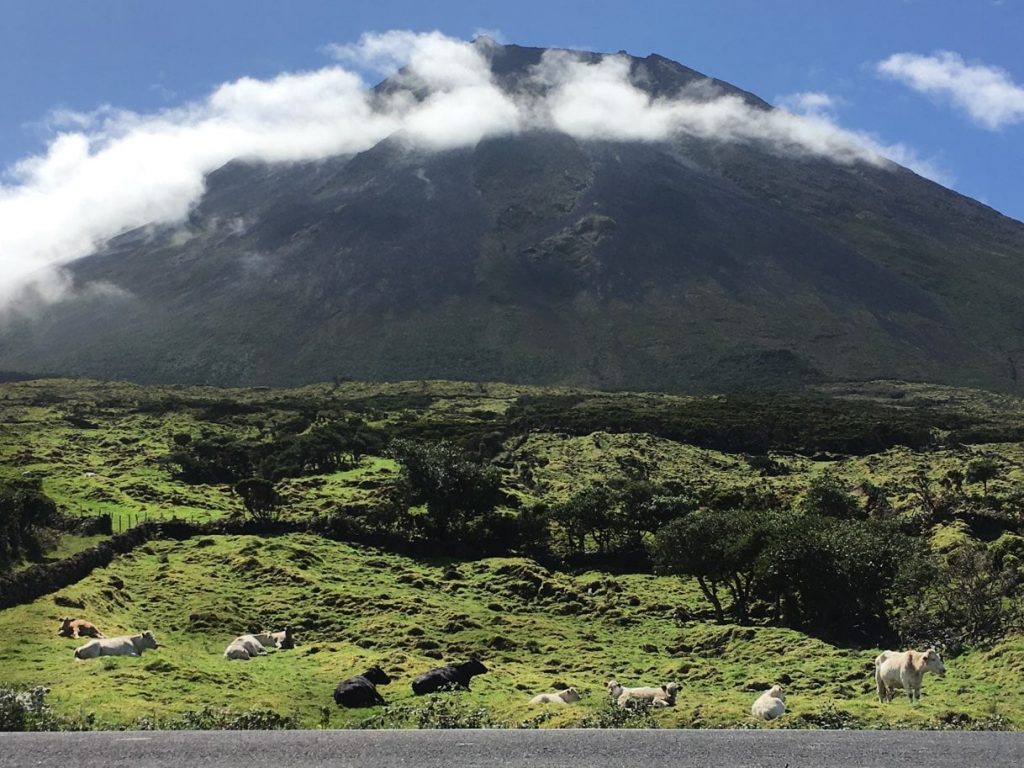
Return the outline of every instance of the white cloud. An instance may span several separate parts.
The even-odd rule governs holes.
[[[887,157],[911,165],[916,161],[906,148],[886,146],[870,136],[842,129],[828,113],[831,103],[824,94],[805,94],[793,104],[804,114],[751,107],[738,96],[716,93],[703,83],[669,98],[652,98],[631,80],[629,59],[617,55],[586,62],[570,52],[547,52],[519,93],[509,94],[496,85],[486,57],[494,43],[486,39],[475,45],[433,33],[397,32],[363,36],[356,44],[330,47],[330,54],[342,61],[396,76],[407,90],[372,91],[357,73],[339,64],[311,72],[285,73],[269,80],[242,79],[219,86],[204,100],[145,115],[104,107],[91,114],[54,113],[50,123],[55,133],[45,153],[21,161],[7,171],[9,182],[0,186],[0,305],[28,280],[37,282],[36,293],[50,299],[69,288],[58,268],[93,251],[114,235],[148,224],[173,224],[183,221],[204,190],[205,175],[236,157],[268,162],[312,160],[364,151],[388,136],[397,135],[414,148],[431,152],[473,145],[485,137],[535,129],[559,130],[581,139],[661,141],[688,134],[718,141],[758,142],[776,152],[829,157],[838,162],[884,165]]]
[[[956,52],[940,51],[930,56],[908,53],[894,54],[877,65],[878,72],[901,82],[919,92],[948,99],[981,125],[992,130],[1024,121],[1024,86],[1014,83],[1009,73],[998,67],[968,63]]]
[[[849,132],[851,140],[863,147],[867,151],[913,170],[920,175],[951,188],[954,182],[953,176],[935,161],[922,158],[912,149],[903,144],[887,144],[872,134],[864,132]],[[808,125],[819,124],[825,130],[844,131],[837,124],[835,115],[846,102],[842,98],[836,97],[824,92],[799,92],[779,97],[776,101],[779,106],[788,111],[804,117]]]
[[[800,92],[780,97],[777,101],[778,105],[792,112],[799,114],[825,114],[834,112],[840,104],[839,100],[829,94],[822,92]]]

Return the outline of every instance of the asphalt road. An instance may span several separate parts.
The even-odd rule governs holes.
[[[811,766],[874,768],[901,766],[948,768],[1019,768],[1024,765],[1024,734],[1002,733],[885,731],[843,731],[537,730],[478,731],[347,731],[0,733],[0,768],[28,766],[130,768],[307,768],[329,766],[452,768],[466,766],[552,768],[619,768],[651,765],[666,768],[689,766],[792,768]]]

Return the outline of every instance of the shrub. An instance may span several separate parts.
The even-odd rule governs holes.
[[[256,708],[243,712],[234,711],[229,708],[215,708],[208,705],[198,710],[188,711],[174,717],[154,722],[147,718],[140,718],[135,725],[140,730],[286,730],[299,728],[297,715],[283,715],[267,708]]]
[[[468,704],[457,696],[442,693],[428,696],[422,705],[402,705],[385,707],[381,713],[370,717],[360,723],[359,727],[365,729],[387,729],[407,727],[413,727],[421,729],[460,729],[507,728],[509,724],[496,720],[485,708]]]
[[[613,702],[608,702],[602,709],[581,719],[577,724],[578,728],[647,729],[654,729],[659,727],[657,721],[653,716],[650,705],[640,705],[624,707],[619,707]]]
[[[42,554],[41,528],[53,523],[58,518],[56,505],[43,491],[40,479],[25,478],[0,482],[0,572],[21,559],[37,560]]]
[[[246,509],[251,517],[255,520],[263,522],[272,522],[280,516],[278,510],[283,500],[276,491],[272,482],[258,477],[253,477],[238,482],[233,489],[236,494],[240,496]]]
[[[899,591],[914,597],[900,602],[896,610],[895,627],[903,642],[914,645],[939,647],[955,656],[969,646],[990,644],[1009,632],[1023,626],[1019,598],[1021,590],[1020,577],[1012,561],[1008,562],[981,543],[967,542],[958,546],[944,558],[934,557],[920,563],[916,569],[905,571]]]

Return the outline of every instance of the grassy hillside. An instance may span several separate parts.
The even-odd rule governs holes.
[[[684,692],[677,708],[653,713],[658,725],[669,727],[753,726],[747,709],[759,690],[780,679],[787,680],[790,711],[777,725],[793,727],[838,725],[936,727],[981,722],[1024,723],[1020,676],[1024,670],[1024,642],[1014,641],[951,661],[945,681],[928,677],[921,705],[877,703],[869,666],[877,650],[838,648],[785,629],[674,621],[678,607],[701,614],[698,594],[678,579],[588,572],[575,576],[552,574],[526,559],[500,558],[469,562],[419,561],[302,535],[274,538],[230,537],[152,543],[54,596],[0,613],[0,631],[20,641],[0,649],[3,682],[49,685],[55,711],[74,720],[93,714],[98,728],[129,725],[142,716],[154,721],[208,705],[244,710],[257,706],[297,715],[302,726],[319,726],[326,705],[331,727],[355,726],[380,717],[380,710],[337,711],[330,694],[339,680],[378,663],[395,678],[382,692],[392,705],[424,704],[408,687],[412,677],[438,663],[480,650],[492,671],[474,681],[470,693],[453,694],[469,709],[484,707],[499,723],[522,724],[539,713],[526,702],[535,693],[570,683],[585,695],[579,705],[556,712],[544,726],[570,726],[604,709],[603,683],[612,674],[625,683],[679,681]],[[151,628],[164,646],[139,658],[73,659],[78,641],[56,637],[57,617],[69,611],[88,616],[109,634]],[[229,641],[252,623],[277,627],[289,621],[302,626],[298,647],[247,662],[225,660],[221,654]]]
[[[749,626],[716,623],[694,580],[650,575],[647,564],[604,558],[600,570],[549,570],[523,556],[441,560],[426,540],[409,539],[406,556],[303,534],[274,537],[204,536],[182,542],[152,541],[55,594],[0,612],[0,630],[20,641],[0,648],[0,685],[48,685],[55,711],[75,725],[130,726],[140,718],[165,724],[204,707],[268,708],[307,726],[413,726],[428,718],[408,684],[419,671],[478,651],[493,671],[453,698],[458,722],[562,726],[608,723],[603,685],[613,675],[626,685],[678,681],[684,688],[678,707],[651,715],[663,727],[753,726],[748,707],[761,689],[781,680],[790,696],[782,727],[1024,727],[1024,639],[1012,630],[995,643],[975,644],[948,662],[946,680],[927,678],[922,704],[878,704],[869,667],[878,647],[853,640],[833,643],[773,624],[765,610]],[[720,509],[757,502],[785,508],[801,504],[815,480],[827,475],[849,491],[862,508],[880,491],[894,520],[941,554],[980,539],[1010,567],[1024,554],[1020,528],[1024,477],[1024,407],[1017,398],[893,381],[823,387],[792,396],[755,399],[675,396],[436,382],[367,385],[347,382],[288,390],[223,390],[54,380],[0,383],[0,480],[35,476],[66,516],[110,514],[115,532],[147,519],[176,517],[204,521],[246,514],[230,482],[186,483],[174,451],[220,440],[275,450],[326,425],[358,419],[385,442],[332,471],[279,478],[283,517],[302,521],[341,512],[369,526],[398,480],[402,469],[385,447],[388,440],[452,441],[498,472],[508,515],[557,506],[583,488],[643,481]],[[153,629],[163,647],[142,657],[75,661],[75,641],[56,637],[58,615],[87,617],[109,634]],[[359,712],[338,711],[329,696],[338,680],[379,662],[396,681],[382,691],[395,708]],[[298,627],[300,647],[247,662],[228,662],[221,654],[232,637],[253,627],[279,628],[288,622]],[[585,694],[581,704],[540,718],[529,696],[573,684]],[[60,559],[92,546],[104,537],[52,533],[47,559]],[[956,490],[948,478],[982,458],[993,462],[997,474],[984,486],[966,481]],[[562,535],[552,522],[550,565],[559,558]]]

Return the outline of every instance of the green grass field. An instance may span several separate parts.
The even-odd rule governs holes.
[[[379,663],[395,680],[381,691],[392,705],[423,705],[408,685],[417,673],[478,651],[492,671],[450,699],[487,711],[491,723],[564,727],[578,725],[606,710],[605,681],[611,676],[628,686],[676,681],[683,686],[677,707],[652,713],[662,727],[1024,727],[1024,637],[1015,636],[949,660],[946,679],[927,677],[921,704],[877,702],[870,666],[878,648],[841,647],[782,627],[715,625],[695,583],[651,574],[555,573],[521,557],[460,561],[416,559],[300,534],[276,537],[209,536],[181,542],[152,541],[67,589],[1,612],[0,684],[47,685],[56,714],[91,727],[126,727],[143,717],[157,723],[206,706],[244,711],[256,706],[295,716],[303,727],[410,724],[399,715],[382,719],[380,710],[341,711],[330,698],[337,681]],[[284,391],[154,388],[92,382],[44,381],[0,384],[0,477],[36,476],[66,515],[111,514],[115,532],[147,519],[175,517],[204,521],[243,511],[229,485],[190,485],[174,480],[165,460],[177,434],[262,435],[303,409],[359,414],[369,423],[404,435],[459,431],[484,434],[524,394],[577,394],[566,390],[436,382],[372,385],[349,383]],[[993,458],[1001,470],[989,493],[1008,498],[1024,484],[1024,444],[1010,441],[939,446],[923,452],[897,446],[863,456],[772,452],[779,471],[763,476],[744,454],[723,452],[644,433],[596,431],[582,435],[534,430],[505,439],[497,458],[506,492],[525,503],[559,501],[586,484],[623,476],[639,466],[654,483],[681,482],[699,491],[764,487],[787,503],[797,503],[812,478],[830,471],[853,490],[866,481],[883,488],[899,516],[914,514],[918,475],[935,482],[977,456]],[[398,470],[394,460],[373,454],[341,472],[282,480],[285,515],[300,518],[370,501]],[[987,423],[1021,423],[1021,401],[983,393],[887,382],[828,391],[848,402],[896,402],[907,408],[953,408]],[[94,621],[108,636],[151,629],[163,647],[138,658],[73,659],[74,640],[57,637],[57,617],[69,614]],[[229,640],[255,626],[277,630],[289,623],[297,627],[299,646],[246,662],[223,659]],[[760,691],[781,680],[786,685],[788,713],[770,726],[753,721],[748,708]],[[546,715],[527,703],[532,694],[576,685],[584,700]],[[928,540],[940,551],[971,533],[958,521],[934,526]],[[99,537],[63,536],[46,557],[59,560],[96,543]],[[227,400],[254,408],[223,416],[210,405]],[[656,394],[633,397],[660,402]]]
[[[525,559],[499,558],[470,562],[419,561],[300,534],[275,538],[225,537],[151,543],[57,594],[0,613],[0,631],[19,640],[0,650],[3,683],[49,685],[54,711],[73,720],[94,714],[96,727],[126,727],[142,716],[154,721],[208,705],[243,710],[261,706],[297,716],[306,728],[321,725],[321,707],[329,707],[331,727],[351,727],[379,714],[379,710],[337,710],[330,696],[337,681],[379,663],[395,682],[381,690],[391,705],[417,704],[409,686],[413,676],[445,660],[459,660],[479,650],[491,672],[474,680],[472,691],[450,694],[468,706],[485,708],[495,720],[515,726],[541,712],[527,703],[532,694],[574,684],[585,697],[579,704],[558,710],[545,726],[571,726],[605,708],[604,682],[612,675],[627,685],[678,681],[683,687],[677,707],[653,713],[663,727],[754,727],[748,708],[762,688],[787,678],[789,712],[774,726],[935,727],[984,722],[998,715],[1014,726],[1024,722],[1024,643],[1015,641],[949,661],[946,679],[927,678],[921,703],[877,703],[870,669],[875,650],[836,647],[785,629],[673,621],[676,607],[703,612],[698,594],[679,579],[589,572],[574,576],[551,573]],[[57,637],[58,616],[68,613],[89,617],[109,635],[152,629],[163,646],[138,658],[73,659],[73,650],[81,641]],[[278,628],[288,622],[300,626],[298,647],[248,661],[227,661],[221,654],[232,638],[252,625]]]

